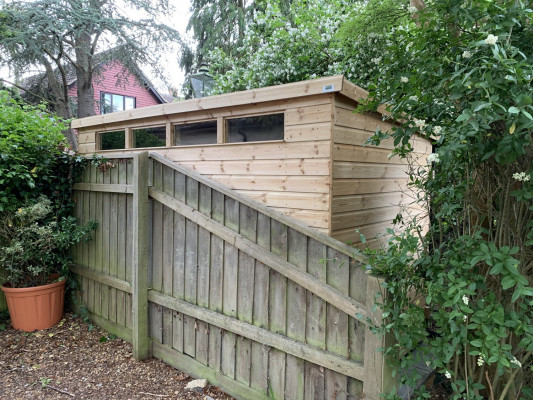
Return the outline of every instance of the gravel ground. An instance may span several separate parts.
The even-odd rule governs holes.
[[[232,398],[214,386],[208,386],[201,392],[192,392],[184,388],[192,378],[154,358],[141,362],[135,361],[132,357],[130,344],[122,340],[110,337],[106,332],[97,327],[88,324],[68,313],[59,324],[47,330],[29,333],[14,330],[9,326],[4,330],[0,330],[0,399],[93,399],[204,399],[227,400]]]

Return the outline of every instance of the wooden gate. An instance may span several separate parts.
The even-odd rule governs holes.
[[[87,168],[83,181],[75,186],[77,202],[76,214],[83,222],[94,217],[100,224],[94,241],[76,246],[74,272],[80,277],[81,301],[97,324],[133,343],[134,356],[139,359],[152,355],[193,376],[205,378],[239,399],[378,399],[381,392],[390,390],[394,383],[378,349],[384,342],[367,328],[366,318],[380,318],[371,311],[380,281],[364,273],[351,248],[172,162],[159,155],[146,152],[114,159],[104,166]]]

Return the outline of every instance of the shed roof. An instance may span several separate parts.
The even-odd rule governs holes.
[[[72,121],[72,127],[78,129],[88,128],[92,126],[130,121],[158,116],[175,114],[220,108],[267,102],[330,93],[339,93],[357,101],[368,97],[367,91],[350,82],[342,75],[337,75],[317,79],[255,89],[188,100],[177,102],[157,105],[79,119]],[[384,106],[379,112],[383,114],[385,111]]]

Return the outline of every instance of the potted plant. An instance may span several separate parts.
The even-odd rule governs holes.
[[[45,329],[54,325],[62,318],[66,278],[70,261],[70,247],[82,240],[88,240],[96,227],[96,221],[90,221],[84,226],[78,225],[74,216],[54,215],[54,208],[50,199],[43,195],[34,200],[30,201],[16,211],[7,211],[2,213],[0,225],[0,264],[5,269],[6,283],[1,287],[5,295],[13,327],[29,332],[38,329]]]

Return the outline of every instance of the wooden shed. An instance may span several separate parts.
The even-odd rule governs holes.
[[[369,239],[391,227],[393,218],[413,201],[407,192],[407,162],[396,157],[389,158],[393,145],[389,140],[379,147],[365,146],[365,142],[379,127],[385,131],[393,126],[391,122],[384,122],[380,113],[362,114],[353,112],[358,100],[367,96],[367,92],[340,76],[319,79],[153,106],[74,120],[72,125],[79,133],[79,151],[83,154],[129,153],[149,149],[222,184],[341,241],[356,243],[359,239],[356,229]],[[431,151],[431,142],[417,137],[413,142],[416,155],[423,165]]]

